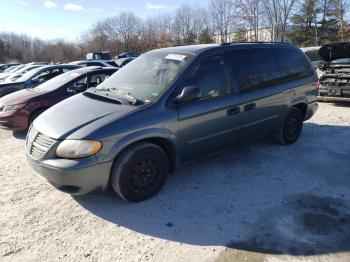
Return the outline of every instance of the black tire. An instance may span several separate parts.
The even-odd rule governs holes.
[[[28,128],[30,127],[36,118],[46,110],[47,109],[39,109],[35,111],[30,115],[28,123]]]
[[[292,144],[296,142],[300,136],[303,126],[303,122],[304,118],[303,114],[300,109],[296,108],[297,107],[292,107],[289,111],[284,122],[282,127],[279,132],[277,138],[279,143],[282,144],[287,145]]]
[[[142,142],[131,146],[121,153],[115,161],[112,168],[110,181],[113,189],[121,198],[133,202],[139,202],[147,199],[157,194],[165,183],[169,172],[169,163],[167,155],[162,148],[154,144],[146,142]]]

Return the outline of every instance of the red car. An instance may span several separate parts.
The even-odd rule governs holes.
[[[67,72],[52,79],[34,88],[26,89],[15,92],[0,98],[0,128],[15,131],[20,131],[28,129],[31,124],[37,116],[50,107],[63,100],[71,96],[84,91],[88,88],[95,87],[102,82],[109,76],[118,70],[117,68],[97,67],[86,67]]]

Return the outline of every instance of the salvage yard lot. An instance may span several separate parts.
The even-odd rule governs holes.
[[[24,135],[0,130],[0,261],[9,261],[196,261],[294,261],[296,257],[302,261],[350,261],[350,106],[321,103],[316,115],[304,125],[302,136],[296,144],[289,146],[282,146],[270,143],[263,143],[239,146],[231,150],[183,166],[175,175],[171,175],[162,191],[155,197],[144,202],[135,204],[122,201],[110,191],[74,197],[60,192],[43,183],[26,163],[24,152]]]

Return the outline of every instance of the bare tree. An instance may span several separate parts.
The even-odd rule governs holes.
[[[284,41],[285,34],[288,20],[291,16],[293,9],[299,0],[262,0],[264,9],[263,13],[268,24],[271,29],[272,40],[276,40]]]
[[[344,34],[345,30],[344,25],[344,17],[346,10],[346,0],[331,0],[332,5],[333,3],[334,9],[333,14],[334,16],[337,20],[339,24],[339,34],[341,42],[344,42]]]
[[[177,8],[174,20],[173,29],[176,44],[193,44],[198,42],[198,37],[200,33],[203,28],[204,22],[203,18],[201,15],[201,10],[193,7],[187,4],[184,4]]]
[[[137,40],[141,29],[141,19],[137,17],[131,12],[123,12],[118,15],[113,17],[108,18],[99,23],[98,25],[101,29],[103,33],[105,33],[108,37],[114,44],[116,48],[125,50],[134,49],[138,43],[133,40]]]
[[[249,39],[252,41],[259,41],[259,29],[261,17],[261,0],[237,0],[236,4],[237,8],[239,11],[239,19],[244,23],[244,27],[253,32],[253,38],[255,39]]]
[[[233,31],[235,27],[236,14],[235,9],[235,5],[233,0],[212,0],[209,4],[208,10],[211,27],[215,34],[219,36],[221,44],[229,41],[229,36]]]

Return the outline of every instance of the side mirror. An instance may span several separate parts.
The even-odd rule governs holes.
[[[198,100],[202,98],[201,92],[200,92],[199,88],[198,88],[194,86],[185,86],[182,91],[179,95],[174,98],[174,102],[177,104],[182,104],[193,101]]]

